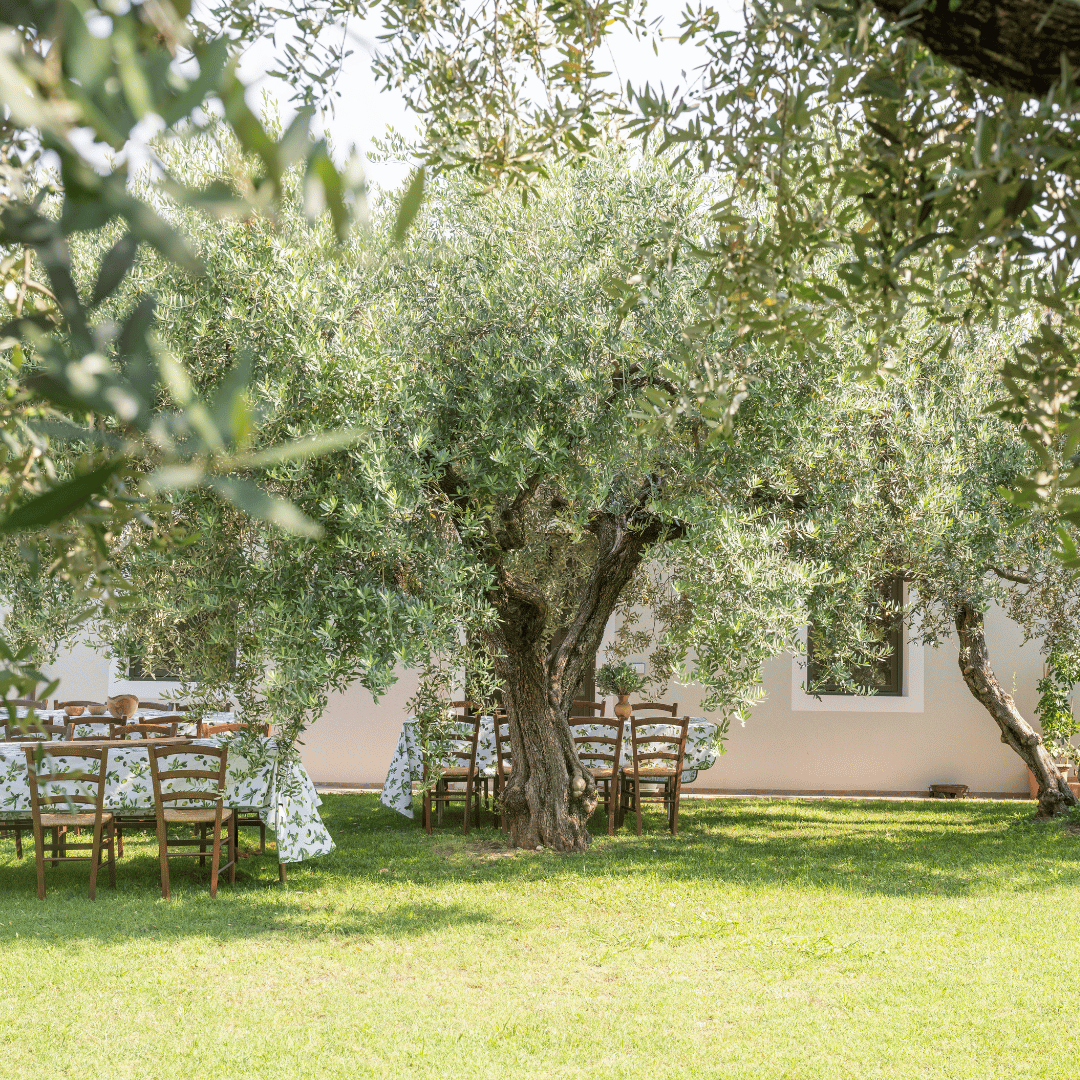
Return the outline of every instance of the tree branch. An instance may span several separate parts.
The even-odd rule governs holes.
[[[1061,76],[1062,52],[1075,71],[1080,65],[1080,4],[1058,0],[949,0],[925,0],[915,13],[907,0],[874,0],[879,12],[889,21],[903,23],[903,33],[918,40],[937,55],[976,80],[1042,97]]]
[[[1018,570],[1007,568],[1003,568],[992,565],[984,566],[984,571],[991,572],[1000,578],[1017,583],[1028,585],[1032,584],[1032,578],[1028,575]]]

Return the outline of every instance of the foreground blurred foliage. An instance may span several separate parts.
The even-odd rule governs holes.
[[[34,534],[19,551],[28,565],[59,574],[76,586],[76,596],[116,601],[125,588],[109,557],[109,546],[136,522],[152,528],[148,542],[161,551],[183,540],[183,530],[152,527],[154,502],[161,492],[202,484],[236,509],[308,536],[319,529],[286,501],[273,497],[235,473],[252,463],[246,449],[259,419],[248,408],[244,367],[209,400],[195,394],[188,374],[155,336],[155,299],[149,290],[117,321],[102,312],[145,246],[194,279],[204,270],[188,239],[162,216],[162,199],[234,217],[272,213],[287,169],[301,170],[310,212],[328,209],[339,239],[347,234],[353,198],[362,190],[337,171],[325,144],[312,142],[307,131],[313,110],[303,111],[286,132],[272,135],[249,109],[225,38],[195,39],[184,22],[188,12],[163,0],[121,6],[78,0],[5,4],[0,25],[0,92],[5,109],[0,124],[0,286],[7,308],[0,353],[5,388],[0,414],[4,446],[0,462],[1,534]],[[149,150],[153,185],[137,195],[131,185],[148,135],[163,132],[180,141],[193,135],[219,113],[259,170],[220,175],[214,184],[196,189],[176,180]],[[88,273],[73,273],[71,241],[105,228],[112,236]],[[319,452],[349,437],[344,433],[262,451],[278,459]],[[33,696],[35,676],[5,657],[11,691]]]

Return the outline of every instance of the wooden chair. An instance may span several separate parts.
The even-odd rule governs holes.
[[[603,785],[605,810],[608,817],[608,836],[614,835],[616,813],[619,803],[619,775],[624,726],[624,720],[615,717],[599,726],[594,718],[572,718],[569,724],[579,758],[583,766],[589,770],[598,786]],[[600,727],[597,733],[588,733],[583,729],[587,727]]]
[[[119,739],[136,738],[147,739],[157,737],[176,737],[179,723],[183,722],[184,718],[176,714],[155,718],[154,722],[122,723],[114,723],[110,725],[110,739]]]
[[[648,713],[650,714],[662,712],[670,714],[673,717],[677,716],[677,711],[678,707],[677,703],[669,705],[661,703],[651,702],[636,703],[632,705],[633,714],[642,713]]]
[[[111,738],[112,724],[106,721],[104,717],[81,717],[69,720],[66,729],[65,740],[75,742],[89,742],[100,741]],[[83,726],[103,727],[109,730],[81,735],[75,735],[76,728]]]
[[[469,830],[469,811],[475,795],[475,823],[479,827],[480,819],[481,791],[480,778],[475,764],[481,724],[481,718],[470,703],[454,703],[450,704],[457,714],[456,718],[462,726],[462,738],[450,740],[449,758],[460,763],[456,765],[431,762],[425,754],[423,777],[424,788],[423,807],[424,826],[429,836],[432,831],[432,804],[436,806],[438,824],[442,824],[443,805],[463,800],[464,824],[463,830],[466,835]],[[433,770],[437,772],[433,788],[429,779]]]
[[[507,714],[500,710],[493,716],[496,748],[495,775],[495,799],[498,810],[499,826],[505,834],[508,830],[502,800],[506,785],[512,772],[512,747]]]
[[[37,871],[37,891],[39,900],[44,900],[46,894],[44,829],[54,829],[50,860],[54,866],[61,861],[90,861],[89,899],[95,900],[97,873],[102,854],[102,831],[107,830],[109,887],[115,888],[113,814],[103,809],[104,793],[108,754],[107,748],[65,751],[62,758],[45,755],[39,763],[35,750],[27,746],[26,753]],[[68,827],[91,827],[94,836],[90,843],[66,841]],[[70,763],[73,759],[96,763],[96,770],[71,770]],[[70,856],[67,850],[90,850],[90,855]],[[72,810],[73,806],[93,806],[92,812]]]
[[[2,706],[17,707],[44,711],[48,709],[48,703],[47,699],[2,699]]]
[[[197,738],[204,738],[214,735],[239,731],[249,731],[267,737],[271,734],[271,727],[270,723],[252,724],[244,722],[225,722],[217,724],[208,724],[204,721],[199,721]]]
[[[270,723],[256,724],[249,724],[245,722],[229,722],[217,724],[208,724],[204,721],[199,721],[197,737],[201,739],[214,735],[240,731],[250,731],[266,737],[271,735],[271,727]],[[234,840],[238,848],[238,828],[258,828],[260,837],[259,854],[265,854],[266,825],[259,816],[236,811],[234,815]]]
[[[37,741],[43,739],[64,738],[67,728],[63,728],[63,734],[59,734],[61,726],[45,721],[27,717],[19,725],[4,724],[0,725],[0,742],[20,742]],[[17,858],[23,858],[22,837],[23,828],[32,825],[29,818],[22,823],[11,821],[6,823],[0,822],[0,833],[13,835],[15,842]],[[30,709],[43,708],[47,709],[48,701],[35,701],[31,699],[16,699],[6,703]]]
[[[228,869],[230,885],[235,882],[236,853],[233,824],[234,811],[224,806],[226,778],[227,749],[223,747],[156,745],[151,739],[147,745],[153,786],[159,853],[162,898],[170,899],[169,856],[205,859],[207,839],[205,833],[193,839],[168,839],[168,826],[175,825],[211,828],[210,841],[212,845],[210,895],[216,898],[219,873]],[[194,754],[218,759],[217,770],[184,766],[171,769],[161,769],[161,759],[170,755],[188,758]],[[208,802],[214,805],[192,808],[167,808],[164,803],[182,801]],[[228,862],[220,865],[222,838],[227,844]],[[188,782],[180,789],[162,788],[177,780]],[[201,851],[177,852],[172,849],[199,846]],[[202,786],[190,781],[203,781]]]
[[[41,721],[32,722],[30,718],[26,718],[18,725],[4,724],[4,733],[1,741],[10,742],[22,742],[44,740],[50,740],[54,738],[63,739],[67,732],[67,725]]]
[[[599,702],[580,700],[575,700],[572,704],[570,717],[583,717],[594,716],[605,717],[607,704],[606,701]]]
[[[630,718],[632,750],[632,765],[622,768],[622,799],[620,805],[620,826],[627,810],[632,804],[636,810],[638,836],[642,834],[642,802],[664,802],[672,835],[677,835],[678,810],[681,793],[681,781],[689,721],[689,716],[685,716],[674,724],[666,716],[640,716],[636,714]],[[644,729],[659,726],[664,730],[660,733],[646,734]]]
[[[188,704],[172,702],[140,701],[138,709],[147,709],[174,713],[185,712],[190,708]]]
[[[103,702],[87,700],[72,700],[62,701],[59,699],[54,699],[53,710],[60,710],[67,706],[104,706]]]

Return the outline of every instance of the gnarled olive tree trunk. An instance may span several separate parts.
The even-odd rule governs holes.
[[[972,694],[990,713],[1000,728],[1002,741],[1010,745],[1029,767],[1038,781],[1038,817],[1051,817],[1077,804],[1077,800],[1055,766],[1039,734],[1034,731],[1017,710],[1014,700],[999,684],[991,667],[985,638],[983,614],[970,604],[961,603],[956,610],[955,621],[960,641],[959,664],[962,675]]]
[[[500,617],[498,626],[490,632],[487,643],[498,679],[502,682],[510,730],[513,768],[503,797],[512,843],[525,847],[547,846],[562,851],[584,851],[589,842],[586,824],[597,803],[596,783],[579,761],[568,724],[574,694],[600,645],[606,625],[620,595],[652,544],[681,535],[682,528],[665,524],[642,510],[625,514],[597,513],[589,525],[597,540],[597,554],[564,638],[548,652],[548,612],[544,596],[533,584],[509,574],[498,557],[493,559],[497,584],[490,597]],[[510,528],[498,535],[501,550],[512,550],[516,531],[503,515]]]

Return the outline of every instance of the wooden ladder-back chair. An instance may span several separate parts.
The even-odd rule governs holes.
[[[425,754],[423,778],[424,788],[423,818],[426,831],[430,835],[432,831],[432,806],[435,805],[438,823],[442,823],[443,805],[463,800],[464,823],[463,830],[466,835],[469,830],[469,813],[471,804],[475,801],[475,824],[480,824],[481,780],[475,764],[481,724],[481,717],[472,702],[450,702],[456,722],[461,725],[462,736],[450,739],[449,758],[459,764],[431,762]],[[436,774],[433,786],[430,778],[433,770]],[[464,790],[451,786],[464,784]]]
[[[90,861],[89,899],[95,900],[97,876],[102,854],[102,832],[106,830],[109,885],[115,889],[115,872],[113,814],[103,809],[108,748],[65,750],[62,756],[43,755],[39,762],[36,749],[26,747],[26,753],[37,871],[37,891],[39,900],[44,900],[46,893],[44,870],[46,860],[44,834],[46,828],[53,829],[52,850],[48,858],[54,866],[61,861]],[[67,841],[67,829],[75,827],[93,827],[93,837],[91,843]],[[95,769],[71,769],[72,760],[97,763]],[[91,851],[89,855],[71,856],[66,853],[74,849]],[[90,812],[78,807],[93,807]]]
[[[43,711],[48,709],[48,699],[18,699],[2,699],[2,705],[5,706],[38,710]]]
[[[96,717],[92,716],[75,718],[68,721],[66,728],[65,740],[71,742],[98,742],[111,738],[112,724],[103,717]],[[88,734],[76,735],[75,730],[80,727],[105,728],[105,731],[92,731]]]
[[[103,702],[88,700],[66,700],[54,699],[54,710],[61,710],[68,706],[80,706],[84,707],[91,706],[104,706]]]
[[[140,701],[138,708],[173,713],[185,712],[189,709],[189,705],[175,702]]]
[[[240,731],[249,731],[268,738],[272,732],[270,723],[251,724],[244,722],[225,722],[217,724],[210,724],[199,720],[197,737],[201,739],[216,735]],[[237,809],[234,814],[234,840],[238,851],[239,828],[258,828],[260,837],[259,854],[265,854],[266,827],[261,817],[250,812],[245,813]]]
[[[130,740],[135,741],[168,737],[176,737],[179,724],[184,718],[176,714],[167,714],[160,717],[155,717],[153,723],[143,722],[128,723],[122,722],[110,722],[108,739],[113,740]],[[116,822],[117,854],[120,859],[124,854],[124,829],[146,829],[149,823],[143,818],[120,815]],[[81,740],[91,740],[102,736],[81,736]],[[74,740],[74,724],[71,724],[71,736]]]
[[[31,718],[24,718],[19,724],[15,725],[8,724],[4,726],[4,733],[1,741],[10,742],[22,742],[59,739],[64,739],[67,733],[67,725],[35,720]]]
[[[641,702],[632,705],[633,713],[652,714],[662,712],[670,714],[673,717],[677,717],[678,703],[668,704],[653,702]]]
[[[665,716],[640,716],[636,714],[629,719],[632,749],[632,765],[622,768],[622,798],[620,806],[620,823],[631,804],[636,808],[637,834],[642,835],[642,802],[662,802],[667,810],[669,827],[673,836],[677,834],[679,800],[681,796],[681,781],[689,721],[688,715],[673,723]],[[645,730],[659,727],[659,732]]]
[[[168,826],[175,825],[210,828],[211,858],[210,896],[216,898],[219,873],[228,869],[230,885],[235,882],[236,855],[233,824],[233,810],[224,806],[226,779],[227,749],[223,747],[157,745],[150,739],[147,744],[154,793],[162,898],[170,899],[169,857],[199,858],[205,863],[207,838],[204,831],[200,838],[168,839]],[[217,758],[216,769],[183,766],[170,769],[161,767],[161,759],[171,756],[187,759],[193,756]],[[199,807],[166,807],[166,802],[199,801],[214,805]],[[221,848],[223,838],[227,846],[228,861],[221,865]],[[177,779],[189,782],[179,789],[171,786]],[[201,851],[174,851],[185,847],[199,847]],[[162,784],[170,785],[166,791]]]
[[[614,835],[615,819],[619,803],[619,776],[624,727],[624,721],[620,718],[605,719],[598,723],[595,718],[583,717],[570,717],[569,724],[579,759],[584,767],[589,770],[599,788],[603,784],[605,809],[608,819],[608,836]]]
[[[508,830],[503,803],[504,793],[513,768],[511,739],[507,713],[498,709],[493,716],[496,748],[495,775],[495,796],[499,820],[499,826],[505,834]]]
[[[184,718],[177,714],[167,714],[160,717],[155,717],[153,722],[119,723],[110,724],[110,739],[127,739],[131,738],[146,739],[158,737],[176,737],[179,723],[184,722]]]
[[[219,734],[242,731],[249,731],[255,734],[269,737],[271,731],[271,725],[267,723],[250,724],[246,722],[224,722],[216,724],[211,724],[200,720],[198,727],[198,738],[204,738]]]
[[[607,702],[603,701],[599,702],[582,700],[578,699],[573,701],[571,709],[571,717],[584,717],[593,716],[606,717]]]
[[[0,742],[24,743],[64,738],[67,732],[66,726],[54,724],[36,717],[29,716],[21,719],[18,724],[0,724]],[[0,832],[13,834],[18,859],[23,857],[22,838],[22,829],[30,825],[29,818],[22,821],[0,822]],[[47,709],[47,701],[35,702],[30,699],[18,699],[7,704],[18,704],[29,709],[41,707]]]

